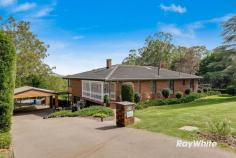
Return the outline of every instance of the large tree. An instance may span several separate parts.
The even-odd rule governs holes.
[[[185,47],[181,47],[179,46],[175,48],[172,54],[171,69],[174,70],[191,74],[195,74],[198,70],[201,59],[207,55],[209,51],[207,50],[205,46],[194,46],[189,48]]]
[[[51,68],[47,65],[43,63],[43,59],[48,56],[47,51],[48,45],[45,44],[45,43],[38,39],[38,37],[30,31],[30,24],[29,22],[21,21],[17,21],[12,17],[11,17],[6,20],[7,21],[3,20],[1,22],[1,29],[3,29],[12,39],[14,43],[16,49],[17,57],[17,64],[16,85],[17,87],[22,86],[29,83],[30,80],[33,80],[34,76],[42,76],[45,74],[51,73]]]
[[[136,50],[135,49],[131,49],[129,52],[128,57],[127,57],[123,60],[122,64],[131,65],[138,65],[139,63],[139,59],[140,59],[139,55],[138,55]]]
[[[1,29],[5,31],[12,40],[15,46],[17,55],[17,64],[16,83],[16,87],[26,86],[25,85],[56,90],[61,90],[61,87],[65,87],[66,83],[60,76],[55,76],[51,69],[53,69],[42,61],[48,56],[47,50],[49,46],[39,39],[30,29],[30,23],[25,21],[17,21],[12,17],[10,17],[6,20],[0,20],[1,25]],[[55,84],[48,84],[52,82]],[[58,83],[54,82],[57,81]]]
[[[206,83],[210,83],[213,88],[226,88],[226,87],[234,82],[234,77],[236,76],[235,65],[236,54],[227,50],[226,51],[224,47],[220,47],[214,50],[213,50],[212,54],[211,54],[206,57],[201,61],[200,68],[198,74],[204,77],[204,80],[202,80]]]
[[[170,68],[170,69],[182,72],[194,74],[198,71],[199,67],[200,61],[208,52],[208,50],[203,46],[195,46],[188,48],[187,47],[175,46],[172,42],[172,38],[171,34],[162,32],[160,32],[152,36],[148,37],[145,42],[145,46],[139,49],[137,50],[139,51],[134,50],[130,50],[128,57],[127,57],[123,60],[123,64],[138,65],[144,65],[161,67]]]
[[[235,52],[236,48],[236,16],[231,17],[230,19],[223,23],[223,25],[222,25],[224,30],[223,33],[224,43],[226,48],[229,49],[234,50]]]

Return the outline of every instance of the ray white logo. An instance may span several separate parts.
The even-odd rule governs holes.
[[[176,145],[176,147],[188,148],[197,147],[207,148],[211,147],[212,148],[217,146],[217,142],[211,141],[210,140],[208,141],[201,140],[185,141],[181,140],[177,140]]]

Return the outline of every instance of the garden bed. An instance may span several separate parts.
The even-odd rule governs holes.
[[[219,95],[221,93],[217,91],[209,91],[205,93],[192,93],[188,95],[186,95],[182,97],[177,99],[177,98],[158,99],[153,99],[141,102],[136,104],[135,109],[139,110],[140,109],[144,109],[148,107],[155,106],[171,105],[185,103],[189,103],[197,100],[198,99],[209,96],[215,95]]]
[[[113,110],[107,107],[101,106],[93,106],[86,108],[76,111],[72,112],[71,110],[63,110],[52,113],[48,115],[48,118],[63,117],[79,117],[77,116],[84,117],[89,117],[95,119],[99,119],[104,118],[104,120],[111,120],[114,115],[114,114]]]

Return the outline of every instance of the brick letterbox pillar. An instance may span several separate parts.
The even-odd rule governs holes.
[[[130,102],[116,102],[116,125],[119,127],[124,127],[126,126],[134,123],[134,103]]]

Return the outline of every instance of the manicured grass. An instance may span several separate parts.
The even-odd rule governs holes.
[[[70,111],[72,110],[64,110],[56,112],[53,113],[48,116],[49,118],[58,117],[75,117],[79,116],[83,117],[92,116],[96,116],[101,115],[103,117],[107,117],[114,116],[114,113],[112,109],[102,106],[92,106],[87,108],[86,108],[73,112]]]
[[[196,132],[188,132],[179,130],[180,127],[189,125],[198,127],[202,131],[206,130],[206,123],[209,121],[217,121],[222,120],[226,118],[231,120],[231,124],[234,129],[234,135],[236,135],[235,128],[236,130],[236,97],[226,96],[209,96],[190,103],[182,104],[171,105],[151,107],[141,110],[137,110],[134,115],[142,120],[140,122],[132,126],[132,127],[140,129],[145,129],[150,131],[162,133],[173,136],[179,137],[185,139],[196,139],[197,137]]]

